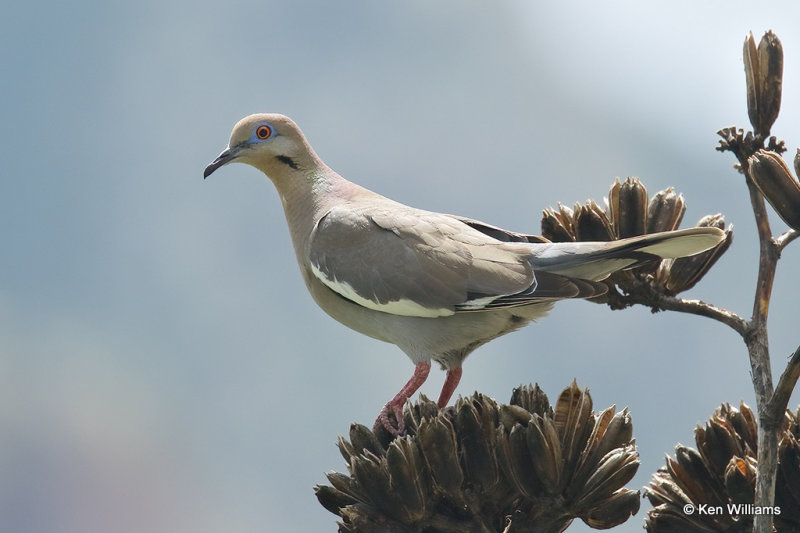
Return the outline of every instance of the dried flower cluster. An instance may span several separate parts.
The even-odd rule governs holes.
[[[724,403],[703,427],[698,427],[695,432],[696,449],[680,445],[675,447],[675,458],[667,457],[667,465],[655,474],[645,494],[654,507],[647,515],[645,526],[650,533],[711,533],[716,532],[743,533],[752,531],[756,511],[753,506],[757,463],[757,429],[756,420],[750,408],[742,403],[738,409]],[[785,423],[779,446],[779,468],[777,478],[775,504],[781,512],[773,517],[777,532],[800,532],[800,410],[796,413],[786,412]],[[701,507],[722,512],[698,512]],[[689,514],[684,510],[688,507],[696,512]]]
[[[593,199],[582,205],[577,203],[572,210],[560,204],[558,209],[548,208],[543,211],[542,232],[543,236],[554,242],[587,241],[609,241],[646,234],[676,230],[680,225],[686,208],[683,196],[676,194],[673,188],[660,191],[648,200],[647,190],[638,178],[629,177],[624,182],[616,181],[605,200],[605,207],[600,207]],[[696,284],[727,249],[732,241],[732,226],[726,229],[723,215],[718,214],[703,217],[696,226],[713,226],[726,231],[726,239],[711,250],[689,257],[656,261],[613,274],[607,281],[609,292],[593,301],[604,302],[616,308],[631,305],[624,296],[653,290],[659,294],[674,295],[689,289]]]
[[[737,167],[740,171],[747,166],[747,159],[763,148],[778,154],[785,152],[784,142],[770,135],[771,128],[779,114],[782,94],[783,51],[781,42],[773,32],[767,31],[756,46],[752,33],[745,39],[743,55],[745,73],[748,116],[754,131],[745,133],[743,129],[734,127],[724,128],[717,132],[722,139],[716,150],[733,152],[739,160]]]
[[[581,391],[574,382],[560,396],[553,409],[538,385],[516,388],[508,406],[479,394],[457,400],[456,406],[442,410],[425,398],[404,410],[407,436],[389,441],[385,433],[376,434],[364,426],[353,424],[348,441],[340,437],[339,448],[347,463],[349,474],[331,473],[327,476],[332,486],[316,486],[317,497],[324,507],[341,517],[340,532],[561,532],[577,517],[594,528],[610,528],[627,520],[640,507],[640,493],[623,488],[639,468],[638,454],[632,436],[632,422],[627,410],[615,413],[613,407],[595,414],[588,390]]]

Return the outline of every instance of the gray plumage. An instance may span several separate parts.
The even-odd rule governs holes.
[[[595,297],[606,290],[600,281],[613,272],[651,259],[688,256],[713,247],[725,237],[717,228],[697,228],[600,243],[547,243],[542,238],[512,232],[466,218],[419,210],[390,200],[342,178],[321,161],[291,119],[274,113],[248,116],[235,126],[227,149],[205,170],[206,177],[225,163],[236,161],[247,163],[263,171],[275,183],[283,205],[302,276],[315,302],[334,319],[361,333],[399,346],[418,366],[412,381],[383,409],[379,422],[393,432],[402,432],[402,421],[397,418],[397,429],[388,419],[389,411],[398,416],[403,403],[425,379],[431,359],[441,363],[449,375],[439,403],[446,404],[460,376],[462,361],[477,347],[545,315],[558,299]]]

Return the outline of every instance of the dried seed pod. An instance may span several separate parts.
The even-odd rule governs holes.
[[[668,189],[660,191],[653,196],[650,200],[647,211],[647,226],[646,233],[655,233],[665,231],[670,231],[678,229],[686,209],[685,202],[683,196],[675,193],[674,188],[670,187]]]
[[[589,526],[595,529],[610,529],[626,521],[639,510],[641,497],[638,491],[632,491],[625,489],[616,492],[606,499],[597,503],[594,507],[579,516]]]
[[[738,443],[735,437],[724,422],[715,417],[707,422],[703,432],[696,432],[695,439],[700,453],[712,471],[721,472],[726,468],[728,463],[733,456],[737,455],[742,456],[744,451]]]
[[[394,495],[391,486],[389,474],[380,458],[369,452],[352,458],[351,468],[353,476],[367,498],[380,511],[396,519],[400,518]]]
[[[337,440],[337,446],[342,456],[345,460],[349,468],[350,466],[350,461],[352,456],[357,455],[353,447],[350,442],[339,436]]]
[[[742,458],[737,456],[733,456],[730,461],[724,472],[724,486],[731,500],[735,503],[750,503],[754,501],[754,493],[757,462],[751,457]]]
[[[523,408],[516,405],[499,405],[500,415],[500,424],[507,429],[512,427],[517,424],[527,425],[531,417],[531,413]]]
[[[385,453],[385,449],[379,442],[372,430],[361,424],[352,424],[349,433],[351,446],[349,451],[350,455],[357,455],[363,453],[364,450],[371,452],[377,456],[379,456]]]
[[[705,502],[711,505],[722,505],[726,503],[723,486],[712,476],[701,455],[694,449],[679,445],[675,449],[675,461],[667,456],[667,471],[686,495],[693,501]]]
[[[613,230],[604,210],[599,207],[592,199],[584,205],[576,205],[574,211],[574,219],[573,223],[575,238],[578,241],[611,241],[615,239]]]
[[[754,128],[758,129],[761,121],[759,114],[761,85],[760,82],[760,70],[758,62],[758,54],[757,47],[752,32],[750,32],[744,43],[743,55],[746,81],[746,92],[748,113],[750,121]]]
[[[542,232],[543,236],[553,242],[567,242],[574,241],[573,216],[572,210],[565,206],[559,203],[559,209],[547,208],[543,211],[543,216],[541,224]]]
[[[621,239],[645,234],[647,226],[648,203],[647,190],[637,177],[628,177],[622,184],[616,183],[610,192],[609,199],[609,216],[616,231],[616,237]]]
[[[389,474],[390,485],[402,515],[401,520],[405,523],[414,523],[420,520],[425,514],[428,497],[427,482],[425,473],[421,466],[416,446],[407,438],[394,440],[387,451],[386,456],[386,469]]]
[[[795,229],[800,229],[800,184],[791,173],[787,164],[777,153],[764,150],[760,150],[748,159],[749,169],[749,175],[753,182],[782,219],[791,227]]]
[[[638,469],[639,461],[635,446],[631,444],[623,447],[614,449],[603,457],[598,464],[596,469],[589,478],[575,505],[582,509],[593,508],[601,501],[608,498],[632,479]]]
[[[562,455],[561,444],[551,418],[545,418],[534,414],[526,431],[526,439],[529,451],[532,456],[538,458],[534,463],[534,470],[542,486],[554,493],[560,492],[560,476],[562,464]]]
[[[424,458],[437,485],[446,493],[453,496],[457,495],[463,483],[464,477],[458,457],[455,432],[452,423],[444,417],[438,417],[431,420],[425,419],[420,423],[418,437]]]
[[[460,398],[456,404],[455,428],[466,474],[484,491],[490,490],[499,480],[499,473],[495,451],[495,435],[496,423],[491,425],[491,421],[481,415],[481,411],[485,411],[495,406],[488,406],[480,400],[489,400],[481,395],[477,395],[470,399]]]
[[[733,408],[727,411],[726,418],[736,434],[742,442],[743,449],[748,456],[755,456],[757,449],[757,424],[754,414],[747,404],[742,401],[738,410]]]
[[[649,486],[646,490],[645,495],[654,507],[659,508],[663,506],[676,505],[681,508],[687,504],[691,504],[691,500],[675,482],[671,475],[664,466],[654,474]]]
[[[698,283],[729,247],[733,239],[733,226],[726,228],[724,218],[721,214],[704,216],[695,227],[717,227],[725,232],[726,238],[712,249],[687,257],[666,260],[662,261],[656,276],[657,281],[664,289],[667,294],[674,295],[689,289]]]
[[[762,38],[757,48],[752,33],[745,39],[743,56],[745,68],[748,115],[756,133],[764,138],[768,136],[771,127],[779,113],[781,100],[782,84],[783,56],[782,45],[774,33],[768,30]]]
[[[557,401],[554,411],[554,423],[556,430],[560,437],[563,453],[565,458],[564,473],[566,477],[572,476],[580,457],[580,453],[585,446],[586,440],[593,428],[592,403],[588,390],[581,391],[574,380],[571,386],[564,390]]]
[[[535,471],[533,464],[533,458],[529,451],[527,444],[526,428],[520,424],[515,424],[508,433],[502,428],[498,430],[498,459],[506,478],[510,480],[516,490],[529,500],[535,500],[543,491],[543,487]]]
[[[761,116],[762,125],[764,136],[779,115],[782,93],[783,55],[782,45],[776,35],[768,30],[759,42],[758,53],[760,74],[759,81],[761,85],[759,112]]]
[[[519,406],[531,413],[535,413],[543,416],[548,415],[552,416],[553,412],[546,394],[539,388],[538,383],[534,386],[528,385],[518,387],[513,389],[510,401],[510,405]]]
[[[597,463],[605,454],[612,450],[615,446],[609,446],[611,439],[604,439],[611,420],[615,417],[613,406],[600,413],[593,416],[594,420],[592,430],[589,436],[586,440],[586,445],[577,458],[577,462],[572,481],[566,490],[567,497],[574,497],[581,489],[592,474]]]
[[[338,514],[340,509],[349,505],[355,504],[357,500],[333,487],[324,485],[316,485],[314,488],[315,494],[318,500],[323,507],[331,513]]]

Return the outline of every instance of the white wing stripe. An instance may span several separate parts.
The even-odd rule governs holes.
[[[436,309],[425,307],[411,300],[403,299],[382,303],[363,297],[357,293],[351,285],[347,283],[330,279],[312,263],[311,268],[314,275],[324,284],[333,291],[354,302],[367,308],[391,314],[406,316],[427,317],[436,317],[449,316],[455,314],[453,310],[440,308]]]

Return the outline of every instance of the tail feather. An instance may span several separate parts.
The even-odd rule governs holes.
[[[615,271],[626,269],[644,262],[660,259],[690,256],[707,250],[719,244],[725,237],[724,231],[711,227],[698,227],[681,230],[644,235],[608,242],[585,242],[538,244],[530,263],[535,270],[543,270],[566,276],[595,281],[602,280]]]

